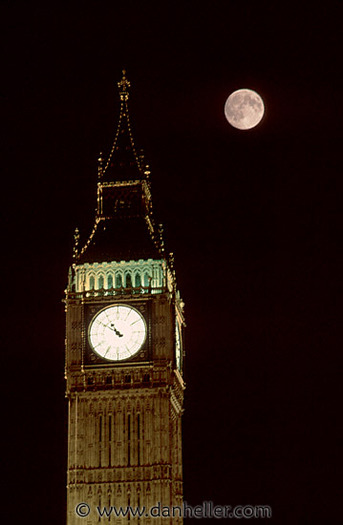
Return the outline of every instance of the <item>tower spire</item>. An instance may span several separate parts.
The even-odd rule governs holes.
[[[124,68],[122,71],[122,79],[117,83],[121,100],[123,101],[127,101],[129,97],[129,89],[131,85],[129,81],[127,80],[126,75],[126,71]]]
[[[144,178],[144,171],[141,165],[140,158],[136,150],[131,129],[128,104],[130,83],[126,76],[125,68],[122,72],[122,79],[117,83],[120,99],[120,111],[118,124],[115,136],[110,153],[102,170],[102,176],[104,181],[112,182],[117,181],[134,180]]]
[[[161,258],[164,252],[163,242],[155,227],[152,210],[150,178],[150,169],[142,150],[136,150],[131,129],[128,103],[130,83],[126,76],[126,71],[123,69],[121,81],[117,82],[120,98],[120,108],[119,119],[114,140],[107,161],[101,152],[98,159],[97,204],[96,215],[93,229],[87,241],[82,248],[75,251],[75,259],[79,262],[86,262],[90,263],[102,260],[128,260],[137,256],[141,259],[146,258]],[[118,242],[119,237],[122,241]]]

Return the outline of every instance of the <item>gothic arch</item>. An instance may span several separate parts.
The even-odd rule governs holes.
[[[95,275],[93,272],[89,274],[87,278],[87,285],[88,290],[94,290],[95,288]]]
[[[115,273],[115,288],[121,288],[123,285],[123,272],[121,270],[117,270]]]
[[[112,272],[108,272],[106,275],[107,280],[106,278],[107,289],[109,289],[113,288],[113,276]]]
[[[125,287],[128,288],[132,288],[132,276],[131,271],[126,271],[125,274]]]
[[[105,277],[104,273],[100,272],[97,277],[98,277],[97,281],[98,285],[98,289],[103,289],[105,286]]]

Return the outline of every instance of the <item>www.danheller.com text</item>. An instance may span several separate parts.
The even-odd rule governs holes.
[[[266,505],[240,505],[236,506],[226,505],[215,505],[212,501],[207,501],[199,505],[193,506],[189,505],[185,502],[180,506],[163,506],[160,502],[150,508],[143,506],[138,507],[132,506],[123,507],[121,506],[97,506],[93,508],[85,502],[81,502],[76,506],[75,511],[80,518],[84,518],[92,514],[96,515],[100,518],[107,518],[111,516],[118,517],[130,517],[134,518],[149,517],[155,518],[162,517],[168,518],[169,517],[175,518],[179,517],[186,518],[229,518],[233,519],[270,518],[272,517],[272,510],[270,506]]]

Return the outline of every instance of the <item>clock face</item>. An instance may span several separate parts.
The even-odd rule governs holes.
[[[89,342],[94,352],[101,357],[111,361],[119,361],[127,359],[135,355],[141,348],[145,341],[147,330],[145,320],[139,311],[127,305],[112,305],[98,312],[92,320],[89,329]]]

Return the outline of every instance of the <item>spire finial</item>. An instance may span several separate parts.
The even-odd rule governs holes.
[[[124,101],[128,100],[129,96],[129,92],[130,84],[126,77],[126,69],[122,70],[122,76],[123,74],[121,81],[117,83],[121,100]]]
[[[151,172],[150,173],[150,169],[149,164],[146,164],[144,168],[144,174],[147,179],[149,179],[149,176]]]

